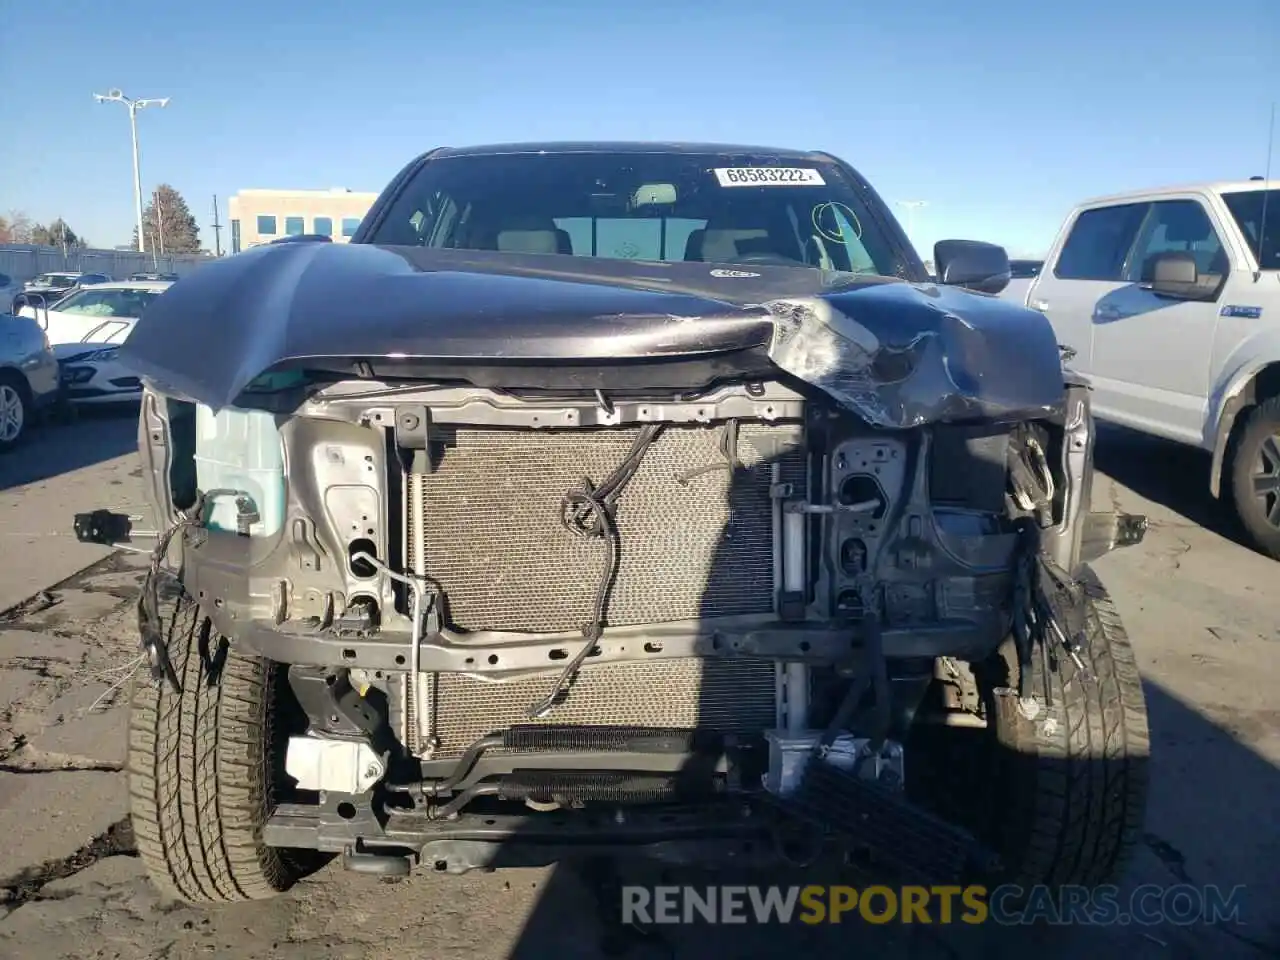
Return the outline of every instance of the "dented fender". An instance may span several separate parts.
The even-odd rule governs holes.
[[[874,426],[906,430],[930,423],[978,420],[1009,422],[1061,414],[1064,404],[1062,361],[1052,330],[1040,315],[1002,301],[947,287],[891,284],[809,298],[785,298],[765,303],[776,323],[769,356],[777,366],[821,390]]]

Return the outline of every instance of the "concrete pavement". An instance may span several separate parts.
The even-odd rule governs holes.
[[[136,418],[107,411],[87,413],[73,424],[35,430],[18,450],[0,458],[0,610],[4,610],[112,552],[108,549],[77,543],[70,530],[73,513],[107,505],[126,513],[141,506],[136,449]]]

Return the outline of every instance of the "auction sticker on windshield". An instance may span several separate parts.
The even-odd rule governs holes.
[[[715,168],[714,172],[720,185],[724,187],[747,186],[794,186],[825,185],[825,181],[818,170],[810,168],[768,167],[748,167],[744,168]]]

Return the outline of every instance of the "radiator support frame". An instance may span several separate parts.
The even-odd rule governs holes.
[[[812,465],[803,420],[772,423],[726,421],[676,427],[652,441],[665,468],[641,461],[634,481],[622,492],[619,545],[624,555],[635,543],[625,534],[629,524],[645,529],[695,513],[709,496],[706,523],[693,526],[703,552],[690,569],[705,570],[706,585],[684,584],[685,600],[671,600],[676,617],[658,619],[666,603],[642,560],[619,568],[607,609],[612,626],[605,626],[592,653],[547,720],[612,726],[644,721],[636,713],[653,687],[664,691],[672,725],[707,723],[707,702],[717,689],[736,715],[727,726],[747,735],[768,727],[781,710],[803,708],[808,680],[804,663],[791,663],[780,674],[776,657],[737,657],[728,662],[698,654],[622,660],[629,648],[618,632],[644,631],[641,651],[666,654],[662,633],[685,626],[702,634],[719,619],[777,625],[782,604],[806,596],[807,525],[783,511],[782,498],[810,494]],[[516,642],[562,636],[565,642],[548,650],[538,670],[527,664],[477,690],[475,670],[437,671],[423,665],[424,651],[416,647],[410,660],[422,672],[409,671],[394,688],[400,702],[398,733],[411,754],[426,760],[460,755],[472,741],[519,720],[512,710],[512,696],[536,699],[564,663],[581,651],[582,635],[528,631],[529,626],[563,626],[518,606],[505,616],[497,588],[481,589],[477,578],[490,575],[521,597],[528,596],[523,565],[514,578],[459,555],[472,548],[479,557],[492,557],[493,545],[476,546],[464,540],[452,551],[431,551],[442,536],[468,537],[468,527],[447,507],[460,500],[485,519],[477,528],[481,535],[520,543],[555,519],[553,494],[558,485],[569,489],[567,451],[581,452],[573,466],[598,481],[610,459],[604,454],[628,441],[629,429],[542,431],[458,428],[415,436],[424,449],[390,460],[403,470],[400,481],[406,572],[436,591],[434,608],[448,610],[455,589],[464,591],[466,615],[482,617],[477,629],[459,631],[468,647],[482,634],[513,619],[526,630],[509,634]],[[558,481],[532,473],[540,482],[536,499],[549,514],[544,519],[507,505],[508,494],[495,489],[514,480],[491,480],[495,466],[486,451],[511,449],[514,463],[529,467],[533,453],[545,450]],[[693,482],[674,471],[673,450],[701,450],[705,456],[717,437],[727,473]],[[702,612],[718,580],[751,605],[719,618]],[[645,578],[623,598],[622,624],[614,621],[614,600],[628,573]],[[551,525],[544,536],[552,539],[567,560],[579,543]],[[499,642],[500,651],[484,655],[485,666],[498,667],[510,662],[513,644]],[[730,692],[706,676],[718,672],[741,677]],[[641,537],[641,558],[661,549],[665,539]],[[692,638],[715,650],[727,640],[713,625],[709,638]],[[721,466],[713,461],[687,476],[704,477]],[[740,553],[753,566],[751,574],[728,559]],[[738,653],[754,645],[739,637],[727,641]],[[757,582],[758,594],[742,593],[740,582]],[[714,506],[719,495],[726,514],[722,528]],[[844,650],[830,650],[834,661],[848,658],[847,643]],[[676,678],[697,670],[693,686]],[[447,633],[454,619],[446,616],[437,629]],[[520,521],[541,525],[518,530],[511,527]],[[464,666],[474,668],[480,656],[469,655]],[[486,518],[506,515],[507,527]],[[743,496],[767,512],[758,516]],[[759,701],[766,692],[770,700],[767,711]],[[795,646],[803,651],[812,644],[801,639]],[[548,596],[545,601],[553,611],[558,601]],[[747,528],[734,533],[746,514]],[[520,565],[533,559],[520,552]],[[590,706],[574,710],[585,698]],[[735,570],[726,582],[723,570]],[[420,412],[406,416],[420,422]],[[502,571],[513,562],[504,558]]]

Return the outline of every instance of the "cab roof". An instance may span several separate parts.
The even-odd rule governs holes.
[[[1116,203],[1145,198],[1190,193],[1213,193],[1224,194],[1257,191],[1268,189],[1280,189],[1280,179],[1265,180],[1257,179],[1253,180],[1210,181],[1170,185],[1132,190],[1096,197],[1081,202],[1076,206],[1081,207]]]
[[[521,142],[460,147],[444,147],[431,152],[433,158],[539,153],[559,154],[564,153],[631,153],[753,155],[762,155],[782,159],[818,161],[828,159],[821,152],[762,146],[676,141],[548,141],[544,142]]]

